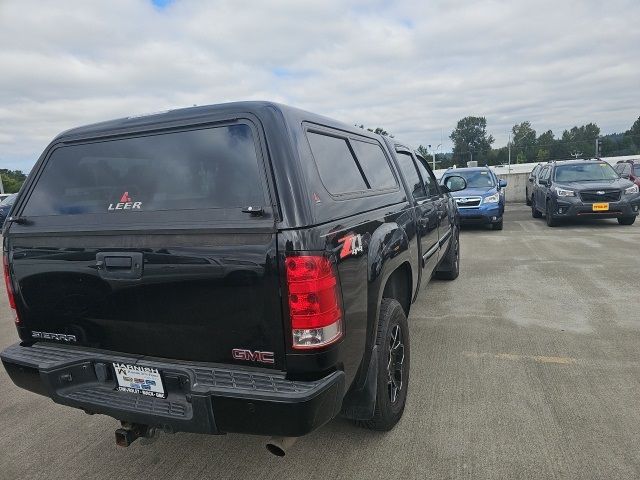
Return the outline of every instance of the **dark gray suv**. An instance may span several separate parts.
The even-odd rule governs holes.
[[[531,200],[532,216],[539,219],[544,213],[548,226],[556,226],[561,219],[584,217],[589,218],[616,218],[621,225],[630,225],[634,223],[640,209],[640,200],[639,187],[630,181],[619,177],[618,173],[606,162],[598,160],[570,160],[559,162],[552,162],[542,167],[537,176],[534,186]]]

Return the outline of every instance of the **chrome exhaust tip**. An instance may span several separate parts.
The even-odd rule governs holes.
[[[292,447],[297,440],[297,438],[293,437],[271,437],[266,443],[266,448],[269,452],[278,457],[284,457],[289,449]]]

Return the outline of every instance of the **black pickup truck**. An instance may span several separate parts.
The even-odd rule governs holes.
[[[446,187],[438,185],[426,161],[405,144],[301,110],[267,102],[244,102],[184,109],[105,122],[63,132],[45,149],[25,184],[4,227],[4,276],[21,342],[5,349],[0,355],[8,374],[17,386],[50,397],[54,402],[119,419],[116,441],[122,446],[160,431],[217,434],[232,432],[277,436],[284,440],[270,444],[276,454],[287,439],[308,433],[340,414],[372,429],[389,430],[402,416],[407,393],[410,355],[407,315],[422,286],[433,276],[455,280],[459,270],[459,215]]]

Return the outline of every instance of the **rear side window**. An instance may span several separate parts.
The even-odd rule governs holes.
[[[326,135],[313,132],[307,132],[308,139],[310,143],[311,149],[321,178],[324,185],[330,193],[337,194],[367,190],[367,186],[365,182],[347,142],[346,139]]]
[[[414,162],[410,154],[403,152],[397,152],[398,163],[405,179],[414,199],[418,199],[426,197],[422,182],[419,175]]]
[[[220,127],[136,137],[60,147],[53,151],[31,195],[23,213],[27,216],[40,216],[103,213],[118,210],[135,210],[146,211],[243,207],[251,205],[264,205],[265,197],[262,186],[260,168],[251,127],[244,123]]]
[[[439,189],[436,181],[430,169],[427,165],[425,160],[421,157],[417,155],[417,162],[418,168],[423,179],[428,196],[432,197],[440,195]]]
[[[377,144],[352,139],[351,142],[354,148],[356,155],[364,174],[372,189],[383,189],[396,187],[397,183],[391,171],[386,157],[381,147]]]
[[[549,177],[550,170],[549,167],[544,167],[541,171],[538,177],[539,181],[544,181],[548,179]]]

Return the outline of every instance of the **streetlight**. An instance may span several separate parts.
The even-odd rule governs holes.
[[[439,151],[442,146],[442,144],[438,144],[435,148],[436,149],[432,149],[431,156],[432,154],[432,169],[435,170],[436,168],[436,151],[440,152]],[[432,147],[430,143],[428,146],[427,144],[428,149],[431,149]]]

